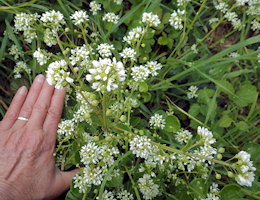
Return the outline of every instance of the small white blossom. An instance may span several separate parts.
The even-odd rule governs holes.
[[[214,5],[216,9],[221,11],[222,13],[226,13],[228,9],[228,6],[226,2],[221,2],[213,1]]]
[[[134,200],[134,198],[133,194],[130,193],[126,190],[121,190],[117,195],[117,199],[120,200]]]
[[[88,17],[89,17],[86,12],[87,11],[80,10],[82,11],[76,11],[69,17],[71,18],[73,23],[76,25],[82,25],[82,24],[87,22],[88,21],[89,21]]]
[[[191,46],[191,50],[196,54],[198,54],[197,46],[198,45],[194,44]]]
[[[68,66],[65,60],[59,60],[61,61],[56,61],[52,63],[48,66],[48,68],[46,72],[47,76],[47,82],[51,85],[55,85],[56,90],[57,89],[60,89],[67,85],[69,83],[73,82],[73,79],[68,76],[70,76],[70,72],[67,72]]]
[[[149,122],[151,127],[155,128],[159,128],[163,129],[165,126],[165,122],[166,124],[165,120],[162,115],[160,115],[156,113],[157,114],[155,114],[150,118]]]
[[[178,30],[182,30],[183,28],[183,15],[185,14],[185,10],[180,11],[179,8],[178,10],[173,12],[170,17],[169,20],[170,25],[175,29]]]
[[[111,56],[112,54],[111,50],[112,51],[116,49],[114,47],[112,43],[111,45],[107,43],[101,43],[103,44],[99,44],[97,48],[98,52],[100,55],[101,56],[105,58]]]
[[[36,59],[40,65],[42,65],[46,64],[49,59],[50,58],[46,55],[47,53],[46,51],[39,48],[33,53],[33,57],[36,58]]]
[[[123,1],[124,0],[113,0],[115,4],[116,3],[117,5],[121,5]]]
[[[128,34],[128,35],[123,37],[123,41],[127,42],[128,44],[132,45],[139,41],[139,40],[141,37],[145,32],[145,30],[141,27],[135,27],[137,28],[133,28]]]
[[[134,81],[139,82],[145,81],[148,77],[150,73],[150,70],[146,67],[142,65],[138,66],[135,66],[131,68],[132,72],[131,74],[134,80]]]
[[[130,48],[124,48],[122,52],[118,54],[122,55],[120,56],[123,57],[125,59],[130,59],[131,61],[135,61],[136,59],[136,53],[134,49]]]
[[[187,143],[192,137],[191,131],[190,133],[188,130],[181,130],[180,132],[176,132],[176,133],[175,137],[177,141],[181,144]]]
[[[119,19],[119,16],[114,13],[110,12],[108,13],[106,13],[102,18],[103,21],[110,22],[114,24],[117,24]]]
[[[120,61],[116,61],[116,58],[111,59],[105,58],[101,59],[92,61],[92,66],[89,70],[88,68],[89,74],[86,75],[86,79],[87,81],[92,83],[92,87],[94,90],[103,92],[107,91],[109,92],[118,88],[120,82],[124,82],[126,77],[125,70],[122,62]]]
[[[21,73],[25,72],[26,73],[29,75],[30,73],[31,75],[31,69],[29,68],[28,67],[25,62],[21,61],[17,62],[15,66],[13,71],[14,75],[14,77],[15,79],[20,78],[21,78]]]
[[[198,126],[197,131],[198,135],[202,137],[200,138],[204,141],[204,145],[210,145],[215,143],[216,141],[213,137],[213,136],[212,132],[207,129],[208,128]]]
[[[188,99],[197,98],[198,96],[197,92],[198,88],[199,87],[194,86],[190,86],[188,89],[187,95]]]
[[[158,70],[161,70],[163,66],[161,65],[163,64],[156,62],[158,61],[150,61],[148,62],[147,62],[145,66],[150,70],[150,74],[153,76],[159,75],[158,74]]]
[[[240,6],[244,6],[249,0],[236,0],[237,5]]]
[[[254,31],[259,31],[260,29],[260,21],[256,19],[255,19],[251,22],[252,26],[251,29]],[[259,7],[260,7],[260,6],[259,5]]]
[[[149,200],[154,198],[160,194],[159,187],[159,185],[155,184],[150,174],[144,174],[143,177],[138,179],[138,187],[139,187],[141,194],[142,192],[143,197],[145,200]]]
[[[89,5],[90,6],[90,10],[94,16],[95,15],[98,13],[96,12],[101,10],[101,4],[100,4],[95,1],[91,1]]]
[[[57,41],[55,35],[50,29],[46,29],[44,33],[44,39],[43,37],[45,44],[46,42],[46,45],[50,47],[57,44]]]
[[[52,29],[52,30],[55,34],[61,26],[65,24],[65,22],[63,14],[60,13],[60,11],[50,10],[52,11],[47,11],[44,13],[43,13],[41,18],[39,19],[46,24],[44,25],[46,26]]]
[[[92,47],[84,44],[83,46],[77,47],[73,49],[71,49],[71,56],[69,57],[70,61],[70,62],[73,66],[77,64],[78,64],[83,67],[87,66],[88,65],[90,61],[89,62],[89,57],[92,52]]]
[[[59,123],[57,132],[60,137],[65,136],[63,135],[68,136],[72,135],[75,129],[74,126],[75,128],[75,122],[74,124],[73,120],[63,120]]]
[[[151,13],[153,12],[146,13],[147,12],[143,13],[142,18],[142,22],[146,25],[150,27],[156,27],[161,23],[158,15]]]
[[[17,45],[13,45],[9,48],[10,54],[11,55],[15,56],[14,57],[14,59],[18,59],[19,57],[24,55],[24,52],[19,50],[19,49]]]

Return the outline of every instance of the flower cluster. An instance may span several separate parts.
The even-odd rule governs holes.
[[[70,18],[71,18],[73,23],[76,25],[82,25],[82,24],[87,22],[89,21],[88,17],[89,17],[85,11],[75,11],[77,12],[73,12],[75,13],[71,15]]]
[[[61,61],[57,61],[50,63],[46,72],[47,76],[47,82],[51,85],[55,85],[56,90],[57,89],[60,89],[64,87],[69,83],[72,83],[74,79],[70,78],[70,72],[67,72],[68,66],[66,61],[64,60],[59,60]]]
[[[122,190],[118,192],[111,191],[105,190],[103,193],[102,198],[105,200],[134,200],[133,194],[130,193],[126,190]],[[98,197],[95,199],[99,199]]]
[[[210,186],[210,190],[209,193],[208,193],[206,198],[200,199],[203,200],[219,200],[220,198],[219,199],[220,192],[218,188],[218,184],[214,183]]]
[[[95,15],[98,13],[96,12],[101,10],[101,4],[100,4],[95,1],[91,1],[89,5],[90,6],[90,10],[94,16]]]
[[[30,73],[31,75],[31,70],[27,65],[25,62],[21,61],[17,62],[13,71],[14,75],[14,78],[21,78],[21,73],[25,72],[26,73],[29,75]]]
[[[24,53],[24,52],[20,50],[19,49],[17,45],[13,45],[9,48],[10,54],[11,55],[13,55],[15,59],[17,59],[25,54]]]
[[[92,83],[92,88],[97,91],[105,92],[108,91],[108,92],[116,89],[119,87],[119,83],[124,81],[126,77],[125,70],[122,62],[120,61],[116,61],[116,58],[111,59],[107,58],[103,58],[105,59],[101,59],[92,61],[92,64],[90,69],[88,69],[89,73],[91,73],[86,75],[86,79],[87,81]]]
[[[150,118],[149,122],[150,126],[156,129],[157,128],[163,129],[165,126],[165,120],[162,115],[155,113],[157,114],[155,114]]]
[[[138,179],[138,186],[145,200],[149,200],[154,198],[160,194],[159,187],[159,185],[155,183],[152,177],[152,175],[148,174],[144,174],[143,177]]]
[[[119,16],[114,13],[110,12],[108,13],[106,13],[102,18],[103,21],[110,22],[114,24],[117,24],[119,19]]]
[[[188,88],[188,92],[187,95],[188,99],[197,98],[198,97],[197,90],[198,92],[198,87],[196,86],[191,86]]]
[[[150,12],[148,13],[143,13],[142,18],[142,22],[146,25],[150,27],[155,27],[159,26],[160,22],[161,23],[158,15],[154,14]]]
[[[145,30],[141,27],[135,27],[137,28],[133,28],[127,35],[123,37],[123,41],[127,42],[128,44],[133,46],[136,42],[137,43],[145,32]]]
[[[235,179],[239,185],[246,186],[251,187],[254,180],[254,172],[256,169],[257,168],[253,167],[253,163],[250,159],[250,154],[244,151],[241,151],[234,157],[238,159],[238,160],[236,163],[237,167],[236,168],[238,173],[235,178]]]
[[[88,45],[83,44],[85,45],[81,46],[80,46],[73,49],[71,49],[71,56],[69,57],[70,61],[70,62],[73,66],[77,64],[80,66],[85,67],[88,65],[89,61],[89,57],[92,52],[92,47]]]
[[[124,48],[122,52],[120,53],[121,57],[123,57],[125,59],[130,59],[131,61],[135,61],[136,59],[136,53],[134,49],[130,48]]]
[[[48,11],[44,13],[43,13],[40,19],[43,22],[45,26],[52,29],[53,33],[56,33],[59,29],[61,26],[65,24],[64,16],[59,11],[51,10],[52,11]]]
[[[75,130],[75,124],[73,120],[63,120],[59,123],[57,132],[59,136],[59,137],[68,136],[74,135],[73,134],[73,133]]]
[[[43,65],[47,63],[47,62],[50,58],[48,55],[48,53],[46,51],[39,48],[33,53],[33,57],[36,58],[37,62],[41,65]]]
[[[192,137],[191,131],[190,133],[188,130],[182,130],[178,132],[177,131],[175,137],[177,141],[181,144],[185,144],[188,143],[188,142]]]
[[[182,11],[178,9],[178,10],[173,12],[170,17],[169,20],[170,25],[175,29],[178,30],[182,30],[183,28],[183,15],[185,14],[185,10],[182,10]]]
[[[81,161],[85,166],[82,171],[82,173],[74,177],[74,187],[79,188],[81,192],[85,192],[88,186],[95,185],[100,185],[102,182],[104,176],[107,172],[109,167],[115,162],[115,156],[116,158],[119,154],[119,150],[115,147],[111,147],[105,144],[106,145],[99,146],[93,142],[89,142],[81,148],[80,153]],[[118,175],[119,174],[115,173],[114,176]]]
[[[103,44],[99,44],[97,47],[98,53],[99,53],[101,57],[106,58],[111,56],[112,54],[111,50],[112,51],[116,49],[114,47],[111,43],[111,45],[106,43],[101,43]]]
[[[25,39],[26,42],[31,43],[33,39],[35,39],[37,36],[35,26],[36,22],[39,18],[39,16],[40,15],[36,14],[19,13],[15,15],[14,22],[15,31],[17,32],[19,31],[23,31],[23,35]]]

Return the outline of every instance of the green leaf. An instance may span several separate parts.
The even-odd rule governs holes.
[[[187,112],[194,117],[196,117],[200,112],[200,105],[198,104],[192,104],[190,107],[189,111]]]
[[[247,106],[251,103],[253,103],[258,94],[256,87],[252,85],[249,83],[244,83],[244,84],[240,86],[239,90],[236,94],[237,97],[234,97],[233,100],[239,107],[243,107]]]
[[[233,120],[227,115],[226,115],[222,116],[222,117],[219,121],[219,126],[225,128],[229,127],[231,124]]]
[[[139,91],[142,92],[148,92],[149,87],[148,87],[147,83],[143,82],[142,81],[139,85]]]
[[[246,122],[242,121],[241,121],[237,123],[236,122],[236,126],[237,126],[239,130],[246,131],[248,128],[248,126]]]
[[[194,195],[195,196],[200,199],[203,198],[205,198],[207,193],[208,193],[208,189],[209,187],[207,181],[207,180],[200,178],[196,178],[198,179],[194,179],[191,183],[190,181],[189,187],[193,193]]]
[[[161,36],[160,38],[159,36],[158,43],[158,44],[163,45],[167,45],[168,43],[168,38],[165,36]]]
[[[106,186],[111,187],[122,187],[123,185],[123,176],[120,172],[119,176],[114,176],[109,182],[108,180]]]
[[[166,121],[165,127],[164,130],[166,130],[168,132],[175,132],[179,131],[181,127],[180,124],[179,119],[175,116],[167,116],[165,121]]]
[[[223,92],[231,96],[234,95],[234,90],[233,85],[226,80],[219,80],[215,82],[219,83],[218,84],[219,86],[219,90],[221,92]],[[221,84],[222,87],[220,87]]]
[[[201,89],[203,90],[199,90],[198,93],[198,101],[202,103],[206,104],[210,103],[210,98],[214,95],[215,91],[210,89]]]
[[[146,93],[142,93],[142,97],[144,101],[144,103],[149,102],[151,99],[151,95],[152,97],[151,93],[147,92]]]
[[[259,155],[260,149],[260,145],[252,142],[248,143],[244,146],[244,148],[243,149],[248,152],[251,156],[251,159],[255,164],[260,163],[260,153]]]
[[[240,186],[239,186],[235,184],[228,184],[230,185],[226,185],[220,192],[220,199],[223,200],[241,200],[243,196],[243,194],[241,190]]]

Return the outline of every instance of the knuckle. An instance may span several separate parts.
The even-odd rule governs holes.
[[[39,104],[35,104],[34,109],[40,112],[48,112],[49,105],[47,104],[41,104],[37,103]]]
[[[10,112],[6,114],[4,118],[6,120],[16,120],[18,116],[18,113],[16,112]]]
[[[51,118],[56,119],[60,119],[61,115],[61,114],[56,107],[52,106],[48,111],[48,114]]]
[[[21,114],[26,116],[30,115],[33,109],[32,105],[26,104],[22,107]]]

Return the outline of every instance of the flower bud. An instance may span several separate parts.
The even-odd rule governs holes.
[[[225,152],[225,148],[221,147],[218,149],[219,154],[220,153],[224,153]]]
[[[217,159],[221,160],[223,158],[222,155],[223,154],[217,154]]]
[[[124,115],[122,115],[121,114],[120,121],[125,122],[127,119],[128,118]]]
[[[220,174],[216,174],[216,179],[220,180],[221,179],[221,175]]]
[[[233,178],[231,177],[235,177],[234,176],[233,172],[229,171],[228,172],[228,177]]]

